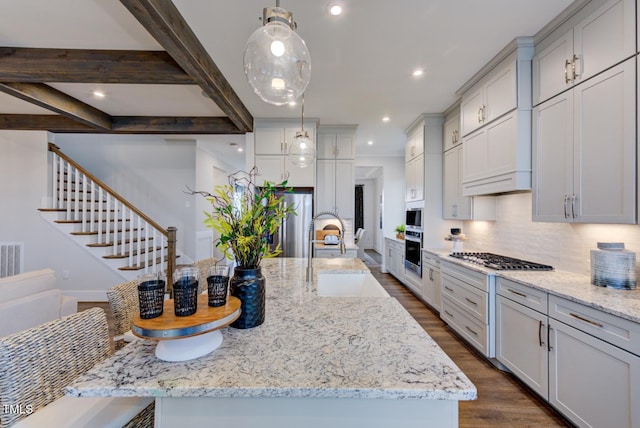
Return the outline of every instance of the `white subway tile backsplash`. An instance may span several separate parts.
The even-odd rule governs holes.
[[[463,231],[468,238],[465,244],[465,251],[486,251],[550,265],[557,269],[582,274],[590,274],[590,250],[596,248],[597,242],[623,242],[628,250],[640,252],[640,227],[636,225],[615,225],[532,222],[532,213],[531,192],[497,196],[497,218],[495,222],[465,221]]]

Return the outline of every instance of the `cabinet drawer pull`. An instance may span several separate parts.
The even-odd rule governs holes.
[[[524,297],[522,298],[527,298],[527,295],[523,293],[517,291],[510,288],[508,288],[508,291],[519,296]]]
[[[447,286],[444,286],[444,288],[448,291],[452,293],[454,293],[454,290],[451,288]]]
[[[578,61],[579,57],[575,54],[573,55],[572,66],[572,79],[575,80],[578,76],[577,72],[576,71],[576,62]]]
[[[478,305],[478,303],[468,298],[465,298],[466,301],[476,306]]]
[[[595,321],[590,320],[579,315],[574,313],[569,313],[570,315],[571,316],[575,318],[601,328],[603,327],[603,324],[599,323]]]
[[[567,206],[569,197],[567,196],[569,195],[565,195],[564,198],[564,215],[565,219],[568,218],[568,210]]]
[[[478,333],[471,329],[470,327],[466,326],[465,325],[466,330],[467,330],[473,334],[473,335],[478,336]]]
[[[571,65],[571,61],[567,59],[565,62],[564,72],[565,84],[568,84],[570,81],[568,74],[568,70],[570,65]]]
[[[454,318],[454,315],[447,311],[447,310],[444,311],[445,313],[446,314],[451,318]]]
[[[543,322],[541,321],[539,321],[539,345],[541,348],[544,344],[543,340],[542,339],[542,334]]]
[[[576,196],[575,194],[571,196],[571,217],[575,219],[576,218],[575,209]]]
[[[554,348],[551,345],[551,335],[550,337],[551,328],[550,324],[551,323],[547,324],[547,349],[550,353]]]

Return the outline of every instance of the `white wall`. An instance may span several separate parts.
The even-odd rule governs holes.
[[[627,249],[640,253],[640,227],[633,225],[578,224],[532,222],[531,192],[497,196],[497,220],[493,222],[465,221],[463,231],[470,239],[464,243],[465,250],[478,250],[491,252],[551,265],[558,269],[583,274],[590,274],[590,249],[596,249],[597,242],[624,242]]]
[[[28,271],[46,268],[52,268],[56,273],[58,287],[66,294],[72,294],[83,300],[94,300],[95,294],[106,297],[104,290],[123,281],[121,277],[109,269],[72,240],[67,238],[41,217],[38,208],[44,208],[46,203],[48,175],[48,136],[46,132],[26,131],[0,131],[0,202],[0,242],[24,242],[24,270]],[[63,274],[67,270],[69,279],[63,279]]]
[[[59,287],[67,294],[75,295],[82,301],[106,300],[105,290],[124,281],[121,277],[41,218],[37,208],[45,207],[48,190],[48,142],[53,142],[80,164],[162,225],[178,227],[178,247],[186,253],[179,262],[188,262],[196,257],[195,250],[198,232],[203,230],[203,212],[207,206],[205,199],[184,193],[186,185],[194,189],[207,188],[213,166],[234,171],[243,167],[243,156],[224,156],[215,152],[217,146],[234,141],[244,143],[244,136],[208,136],[202,144],[193,139],[166,142],[162,136],[76,135],[52,135],[45,132],[17,131],[0,131],[0,197],[2,201],[0,228],[0,242],[25,242],[24,265],[25,271],[49,267],[56,271]],[[63,279],[65,270],[69,275],[68,279]]]

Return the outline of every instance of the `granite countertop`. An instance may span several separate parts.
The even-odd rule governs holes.
[[[610,314],[635,322],[640,323],[640,289],[632,290],[620,290],[595,286],[591,284],[591,277],[588,275],[556,270],[552,271],[495,271],[482,266],[462,261],[448,256],[449,252],[442,250],[423,249],[429,253],[438,256],[443,260],[458,264],[477,271],[495,275],[569,300],[586,305]]]
[[[405,244],[405,240],[403,239],[398,239],[397,237],[393,236],[384,236],[384,239],[388,239],[399,243]]]
[[[470,400],[477,399],[477,389],[395,298],[351,298],[319,297],[315,292],[315,282],[309,285],[303,281],[307,259],[264,259],[261,267],[267,282],[266,318],[264,325],[252,329],[241,330],[228,327],[222,330],[224,340],[221,346],[210,354],[186,362],[167,362],[155,358],[155,342],[140,340],[128,345],[78,379],[65,390],[68,395],[81,396],[224,397],[299,397]],[[369,269],[358,259],[314,259],[315,274],[366,273]]]

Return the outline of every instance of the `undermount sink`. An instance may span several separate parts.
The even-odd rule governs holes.
[[[371,273],[364,274],[356,273],[335,274],[318,274],[317,291],[318,296],[329,297],[389,297],[389,293],[382,287]]]

